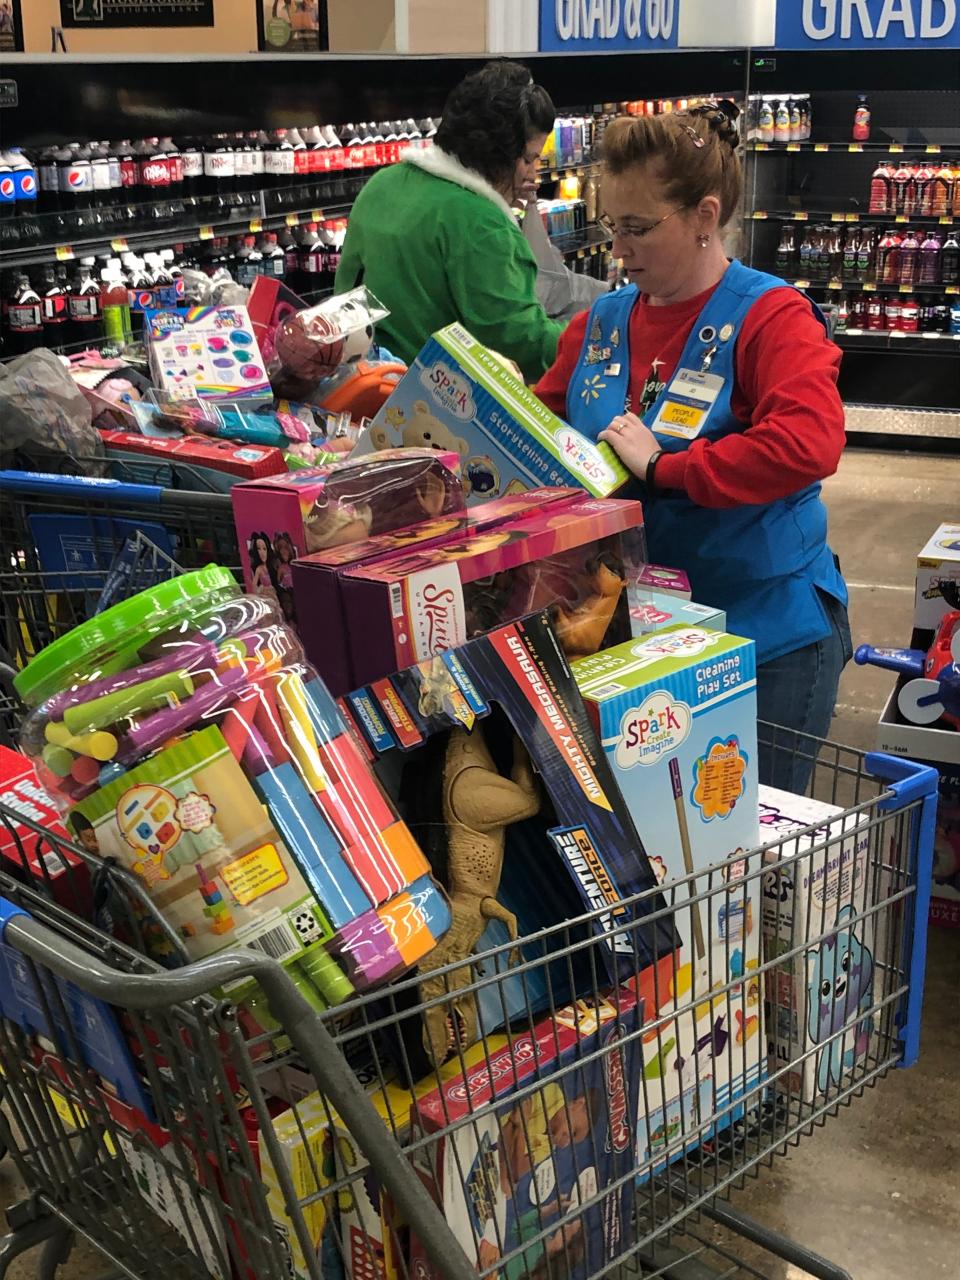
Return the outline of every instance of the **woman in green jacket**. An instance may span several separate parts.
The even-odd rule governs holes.
[[[539,157],[556,113],[547,91],[535,84],[526,66],[500,60],[467,77],[449,95],[433,148],[408,150],[401,163],[379,172],[363,188],[352,209],[336,279],[337,293],[364,283],[391,314],[378,327],[378,333],[390,351],[409,364],[432,333],[452,322],[461,322],[476,339],[517,363],[528,381],[538,378],[554,361],[561,324],[550,319],[536,298],[537,262],[511,211],[511,203],[535,193]]]

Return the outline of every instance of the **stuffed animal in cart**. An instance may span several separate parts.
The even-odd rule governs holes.
[[[517,937],[517,919],[497,899],[503,862],[506,826],[534,816],[541,805],[530,761],[518,737],[514,739],[512,768],[509,779],[499,773],[479,725],[470,733],[458,728],[450,733],[443,766],[442,815],[447,831],[447,891],[452,911],[452,926],[421,968],[420,996],[421,1004],[446,996],[453,997],[424,1011],[424,1046],[429,1060],[438,1067],[455,1052],[478,1040],[479,1032],[474,1000],[469,996],[457,1001],[455,994],[471,982],[471,968],[465,963],[450,975],[430,976],[435,971],[470,956],[491,919],[505,923],[512,941]]]
[[[838,1086],[844,1075],[867,1050],[873,1027],[872,1017],[866,1017],[853,1026],[856,1015],[873,1006],[874,957],[848,923],[852,913],[851,906],[844,906],[838,913],[835,924],[836,932],[825,938],[813,958],[808,987],[808,1029],[811,1041],[823,1045],[818,1054],[817,1082],[819,1091],[826,1093],[831,1083]]]
[[[913,724],[931,725],[941,718],[955,728],[960,728],[960,609],[946,614],[939,626],[929,650],[884,648],[862,645],[855,652],[855,662],[860,665],[871,664],[915,677],[904,684],[898,695],[898,707],[905,720]]]

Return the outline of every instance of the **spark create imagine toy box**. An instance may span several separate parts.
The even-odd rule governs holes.
[[[459,324],[451,324],[431,337],[358,444],[356,454],[397,446],[450,450],[462,457],[464,480],[471,504],[503,494],[543,486],[581,487],[594,497],[610,497],[630,481],[631,475],[606,443],[594,443],[552,413],[535,395]]]
[[[668,1163],[708,1135],[697,1127],[763,1075],[760,985],[756,971],[760,958],[760,885],[748,858],[734,858],[758,845],[755,647],[751,640],[683,625],[573,663],[573,671],[611,767],[665,894],[675,907],[674,922],[682,942],[671,983],[654,983],[651,969],[636,984],[649,1012],[674,1018],[665,1033],[644,1044],[644,1093],[647,1118],[640,1121],[639,1163],[654,1161],[661,1152]],[[730,994],[692,1005],[693,999],[728,981],[736,984]],[[695,872],[696,879],[668,891],[670,883]],[[689,896],[710,889],[706,903],[690,903]]]

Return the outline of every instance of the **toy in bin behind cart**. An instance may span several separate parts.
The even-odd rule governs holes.
[[[32,513],[27,517],[41,571],[55,576],[46,579],[46,586],[53,591],[82,591],[91,589],[90,571],[110,569],[118,545],[141,533],[166,555],[175,559],[178,546],[177,540],[162,524],[98,514],[93,515]],[[64,498],[77,496],[77,478],[62,477],[72,483],[64,489]],[[135,502],[138,486],[127,484],[122,486]],[[99,499],[100,491],[90,493],[91,500]],[[98,486],[120,482],[98,481]]]
[[[429,1139],[415,1154],[418,1170],[467,1255],[480,1271],[499,1263],[494,1272],[507,1280],[563,1274],[565,1280],[582,1280],[599,1273],[631,1246],[634,1189],[632,1177],[637,1121],[638,1036],[642,1005],[622,1008],[604,1000],[579,1002],[536,1024],[531,1032],[516,1034],[500,1052],[489,1052],[482,1067],[454,1077],[414,1104],[414,1136]],[[438,1280],[418,1237],[411,1240],[412,1273]],[[598,1196],[599,1202],[578,1212],[579,1207]]]
[[[57,1054],[76,1062],[74,1048],[80,1052],[78,1066],[91,1069],[124,1101],[153,1117],[153,1107],[138,1078],[132,1058],[114,1013],[108,1005],[72,984],[27,961],[21,952],[2,940],[6,924],[18,917],[29,919],[29,914],[0,897],[0,1014],[23,1029],[27,1036],[41,1036]],[[42,997],[37,988],[38,982],[44,989]]]
[[[353,694],[347,699],[359,724],[381,723],[396,742],[413,748],[425,739],[419,729],[469,727],[462,714],[479,718],[496,702],[525,747],[551,801],[559,826],[547,832],[579,898],[579,913],[604,909],[593,926],[602,943],[600,950],[612,976],[629,976],[638,966],[675,950],[677,934],[665,914],[653,925],[642,918],[666,905],[655,895],[630,908],[623,901],[658,883],[629,812],[621,796],[547,615],[539,614],[491,631],[442,656],[444,675],[430,682],[433,712],[428,721],[413,701],[423,690],[422,673],[401,672]],[[523,920],[524,930],[562,923],[554,917]],[[531,879],[544,879],[544,847],[541,843]],[[625,933],[612,934],[613,927],[626,926],[638,922]]]

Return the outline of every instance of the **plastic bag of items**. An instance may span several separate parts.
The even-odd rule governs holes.
[[[33,350],[0,367],[0,459],[5,467],[14,466],[51,471],[66,471],[91,476],[103,476],[105,469],[103,443],[93,424],[90,404],[57,355],[48,350]]]

